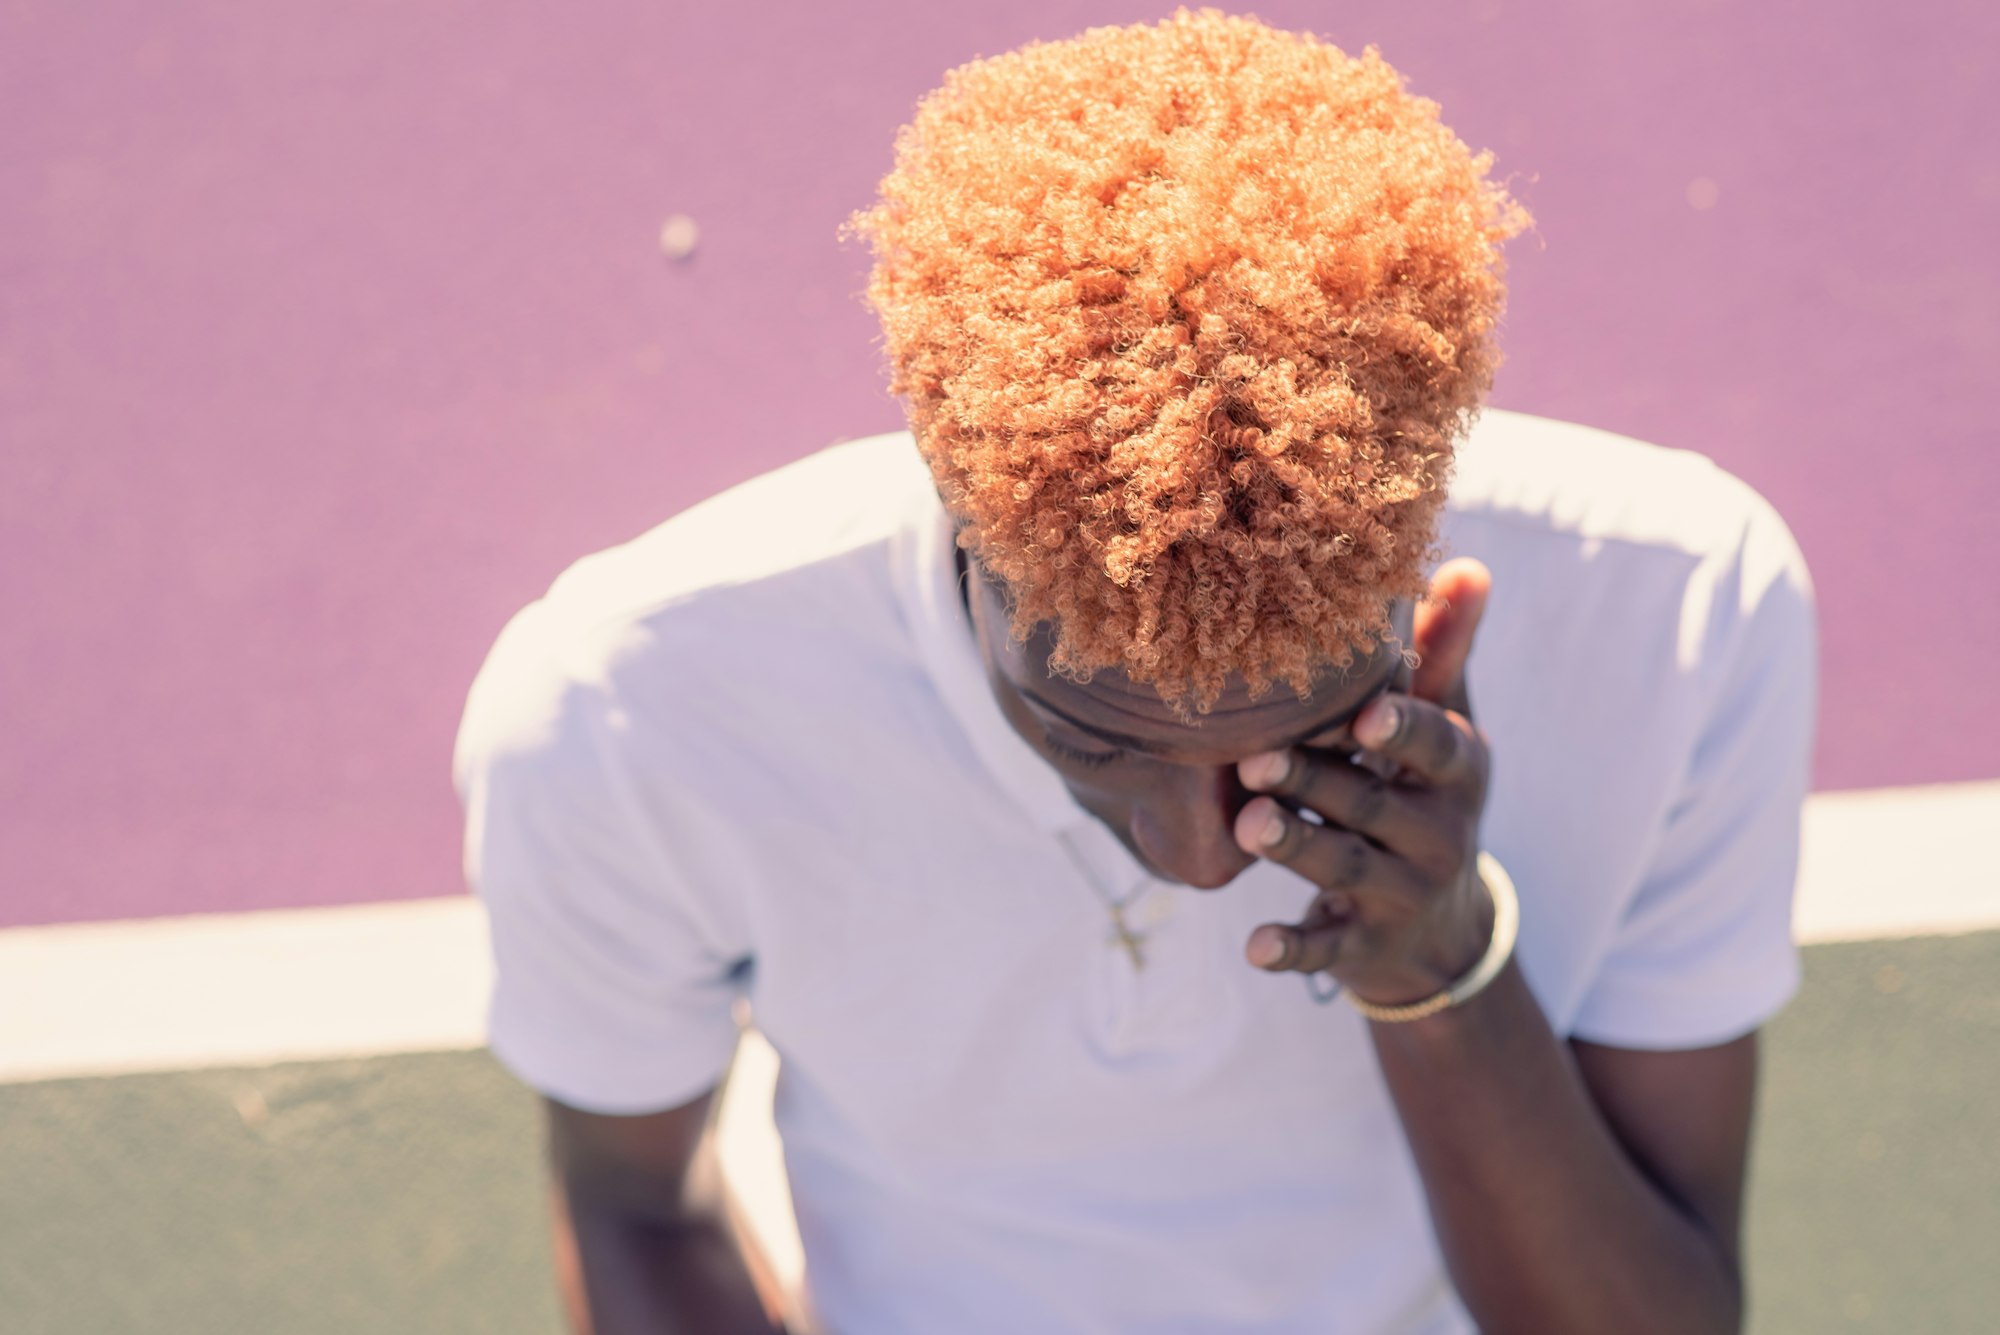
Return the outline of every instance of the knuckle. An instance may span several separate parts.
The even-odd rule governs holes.
[[[1282,831],[1276,842],[1267,849],[1266,856],[1276,861],[1287,862],[1296,858],[1304,846],[1310,832],[1306,823],[1293,813],[1284,812],[1278,817],[1283,823]]]
[[[1303,973],[1317,973],[1330,968],[1336,963],[1340,953],[1341,933],[1338,929],[1321,929],[1293,935],[1294,944],[1288,954],[1288,967]]]
[[[1344,888],[1360,884],[1365,877],[1368,864],[1367,848],[1358,837],[1348,836],[1341,840],[1341,851],[1336,859],[1333,885]]]
[[[1389,783],[1384,776],[1373,771],[1363,770],[1364,777],[1353,798],[1352,805],[1355,823],[1369,825],[1376,823],[1385,814],[1389,800]]]
[[[1331,947],[1316,947],[1307,948],[1292,967],[1296,972],[1309,975],[1321,973],[1330,969],[1336,961],[1338,951]]]
[[[1441,719],[1442,725],[1431,729],[1427,742],[1427,757],[1431,771],[1437,774],[1447,773],[1453,769],[1459,759],[1462,737],[1455,722]]]

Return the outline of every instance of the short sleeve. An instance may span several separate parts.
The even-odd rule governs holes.
[[[603,682],[559,672],[538,650],[533,606],[510,623],[474,683],[457,739],[453,772],[465,814],[464,868],[469,884],[487,908],[495,970],[488,1039],[494,1055],[529,1086],[566,1104],[602,1113],[634,1114],[676,1107],[712,1088],[726,1071],[739,1035],[732,1011],[743,957],[705,923],[692,886],[661,838],[636,815],[619,708]]]
[[[1817,634],[1812,583],[1792,535],[1769,504],[1743,486],[1750,508],[1741,541],[1691,596],[1708,599],[1700,659],[1692,668],[1705,684],[1705,702],[1674,798],[1667,806],[1643,877],[1570,1029],[1576,1037],[1606,1045],[1646,1049],[1694,1048],[1723,1043],[1758,1028],[1788,1000],[1798,984],[1799,966],[1790,922],[1798,867],[1802,807],[1809,786],[1817,699]]]

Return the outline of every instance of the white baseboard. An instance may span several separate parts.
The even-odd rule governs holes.
[[[467,896],[407,902],[0,930],[0,1082],[80,1075],[480,1047],[490,975],[482,908]],[[2000,781],[1813,795],[1806,807],[1796,925],[1800,940],[1814,942],[1962,932],[2000,925]]]
[[[0,930],[0,1082],[63,1076],[258,1064],[291,1060],[479,1047],[491,974],[482,907],[468,896],[404,902]]]
[[[2000,926],[2000,781],[1813,794],[1805,806],[1802,834],[1802,863],[1794,919],[1796,936],[1804,943],[1958,933]]]

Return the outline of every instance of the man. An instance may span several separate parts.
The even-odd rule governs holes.
[[[876,207],[855,221],[878,253],[871,291],[913,430],[826,449],[579,564],[506,628],[472,692],[456,753],[470,878],[490,905],[498,970],[492,1048],[548,1101],[561,1281],[578,1330],[728,1332],[775,1328],[719,1206],[702,1129],[736,1043],[739,997],[782,1057],[777,1109],[818,1324],[833,1332],[1714,1332],[1742,1322],[1739,1218],[1759,1027],[1795,985],[1788,912],[1814,712],[1814,623],[1804,563],[1772,509],[1702,457],[1479,406],[1496,363],[1500,243],[1526,219],[1388,66],[1246,20],[1183,12],[1157,26],[1100,30],[965,67],[920,108]]]

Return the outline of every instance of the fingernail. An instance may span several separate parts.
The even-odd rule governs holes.
[[[1239,762],[1239,775],[1245,785],[1254,788],[1270,787],[1281,782],[1288,776],[1291,764],[1289,753],[1280,750],[1253,755]]]
[[[1266,821],[1258,836],[1258,841],[1261,846],[1269,848],[1276,845],[1283,839],[1285,832],[1285,823],[1274,805],[1266,817]]]
[[[1354,723],[1355,738],[1365,746],[1378,747],[1385,744],[1395,736],[1400,722],[1400,710],[1394,702],[1385,697],[1373,702]]]
[[[1251,963],[1261,968],[1270,968],[1278,964],[1286,955],[1286,946],[1282,937],[1276,932],[1266,932],[1255,935],[1250,943],[1248,952]]]

